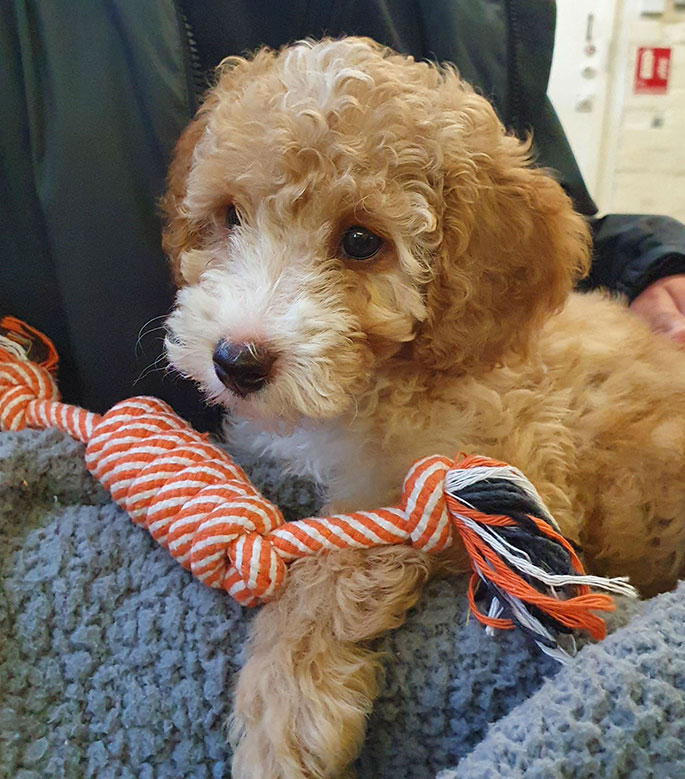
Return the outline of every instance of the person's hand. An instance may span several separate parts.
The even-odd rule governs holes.
[[[685,274],[679,274],[660,279],[652,283],[639,295],[635,299],[629,307],[632,311],[646,320],[655,332],[663,333],[685,347]]]

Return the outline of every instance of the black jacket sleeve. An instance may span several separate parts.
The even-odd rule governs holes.
[[[586,289],[604,287],[625,294],[630,302],[655,280],[678,273],[685,273],[685,225],[674,219],[664,216],[611,214],[600,218],[589,218],[594,240],[594,258],[590,274],[581,286]]]

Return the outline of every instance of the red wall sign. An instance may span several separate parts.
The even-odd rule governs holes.
[[[637,53],[634,86],[634,94],[666,94],[668,87],[668,81],[670,68],[671,48],[639,47]]]

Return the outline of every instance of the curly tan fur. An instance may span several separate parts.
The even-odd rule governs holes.
[[[431,453],[479,452],[521,467],[535,484],[567,535],[582,545],[589,567],[599,573],[628,574],[646,595],[670,587],[683,571],[685,526],[685,356],[607,297],[571,294],[573,283],[588,267],[588,233],[555,180],[530,165],[528,146],[505,133],[492,108],[450,69],[415,62],[361,38],[298,45],[225,61],[202,109],[180,140],[164,204],[168,219],[164,242],[180,287],[176,308],[168,322],[167,350],[176,369],[198,381],[210,400],[231,410],[228,434],[242,444],[280,459],[293,471],[325,482],[335,508],[376,506],[396,500],[405,471],[414,459]],[[400,623],[436,562],[405,548],[336,554],[295,564],[286,593],[255,619],[249,659],[239,678],[233,726],[235,778],[339,777],[356,754],[377,687],[378,659],[364,642]],[[274,378],[258,392],[239,399],[215,375],[211,356],[218,340],[263,342],[278,356]],[[371,260],[357,263],[341,254],[340,237],[350,225],[363,225],[385,239],[382,250]],[[229,204],[236,207],[241,223],[228,230],[223,218]],[[455,548],[452,569],[464,569],[463,555]]]

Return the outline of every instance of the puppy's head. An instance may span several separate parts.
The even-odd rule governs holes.
[[[527,146],[505,133],[489,104],[449,69],[412,61],[360,38],[316,43],[303,42],[277,53],[262,50],[249,60],[231,57],[221,66],[217,83],[178,143],[164,203],[167,219],[163,242],[180,288],[174,313],[169,317],[167,347],[172,365],[201,384],[209,399],[249,416],[286,419],[334,417],[349,409],[393,361],[412,361],[427,370],[457,372],[486,370],[512,350],[524,352],[532,334],[563,301],[588,258],[586,227],[557,183],[528,164]]]

